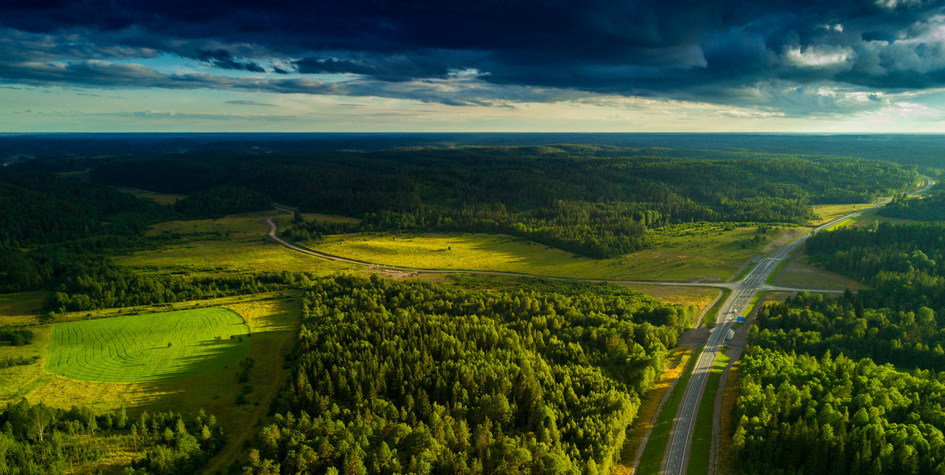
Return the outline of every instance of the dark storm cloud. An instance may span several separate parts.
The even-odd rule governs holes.
[[[222,69],[239,70],[254,72],[264,73],[266,69],[251,61],[237,59],[227,51],[222,49],[213,51],[203,50],[198,50],[196,57],[200,60]]]
[[[570,93],[548,93],[548,87],[568,91],[675,98],[734,104],[786,107],[775,95],[791,84],[813,88],[833,84],[880,90],[945,86],[942,3],[917,0],[816,0],[756,2],[723,0],[613,1],[481,0],[264,1],[242,0],[224,2],[79,0],[41,1],[14,0],[0,3],[0,27],[7,28],[0,40],[0,73],[7,81],[56,82],[111,86],[142,81],[140,85],[156,87],[225,87],[283,92],[366,94],[460,104],[498,104],[508,100],[555,100]],[[207,75],[174,75],[138,70],[123,64],[110,66],[89,61],[155,56],[163,53],[197,60],[219,69],[276,74],[254,81]],[[355,78],[345,85],[303,81],[290,75],[347,74]],[[477,85],[456,78],[461,71],[471,72]],[[811,106],[819,107],[825,95],[819,95]],[[443,86],[458,81],[460,89]],[[427,88],[410,84],[429,82]]]

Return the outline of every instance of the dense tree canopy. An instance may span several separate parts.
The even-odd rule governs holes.
[[[941,183],[932,188],[931,193],[925,196],[909,197],[905,195],[899,195],[890,203],[878,210],[879,215],[888,217],[913,220],[926,221],[945,221],[945,185]]]
[[[641,395],[650,389],[661,372],[666,353],[693,318],[689,310],[665,305],[630,291],[603,285],[593,286],[601,292],[562,294],[531,291],[497,292],[469,291],[449,286],[342,277],[319,280],[306,292],[293,376],[275,403],[276,423],[261,429],[249,467],[257,474],[276,469],[282,473],[325,472],[331,467],[350,473],[519,473],[523,472],[560,473],[606,472],[622,443],[626,427],[635,417]]]
[[[48,475],[69,473],[79,466],[86,466],[107,455],[101,445],[105,441],[123,444],[142,455],[132,462],[126,473],[133,474],[178,475],[197,473],[210,457],[222,449],[225,443],[223,430],[212,416],[208,416],[201,411],[197,416],[186,417],[171,412],[142,414],[132,418],[127,416],[124,409],[112,412],[97,413],[88,408],[75,407],[65,410],[47,406],[42,403],[33,405],[23,400],[0,410],[0,473],[14,475]]]

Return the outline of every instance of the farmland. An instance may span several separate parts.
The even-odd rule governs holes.
[[[47,363],[48,371],[73,379],[110,382],[144,382],[193,375],[235,364],[245,356],[251,344],[249,329],[238,314],[227,309],[211,308],[64,323],[53,327]]]

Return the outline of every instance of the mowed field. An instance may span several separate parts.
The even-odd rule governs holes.
[[[181,311],[127,316],[63,323],[53,326],[49,343],[46,369],[50,372],[72,379],[107,382],[149,382],[195,375],[236,364],[245,357],[251,345],[250,329],[239,315],[230,310],[219,308],[203,308]]]

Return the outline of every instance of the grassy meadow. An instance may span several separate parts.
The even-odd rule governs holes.
[[[336,272],[358,272],[362,267],[314,258],[288,250],[265,237],[269,227],[263,220],[276,211],[228,216],[223,218],[157,223],[147,232],[149,236],[167,239],[168,243],[157,249],[141,251],[113,258],[116,264],[137,269],[144,272],[176,272],[194,276],[219,274],[227,272],[258,272],[301,271],[324,275]]]
[[[284,356],[290,351],[298,325],[300,308],[296,292],[275,292],[248,296],[228,297],[198,302],[180,302],[163,307],[139,308],[134,312],[156,312],[142,315],[128,315],[132,309],[109,309],[97,311],[65,314],[52,323],[36,324],[29,328],[36,334],[32,344],[23,346],[0,346],[0,359],[15,357],[39,357],[36,363],[0,369],[0,404],[14,402],[24,397],[32,403],[42,402],[54,406],[68,408],[74,405],[88,406],[98,410],[110,410],[125,406],[131,414],[143,410],[154,411],[169,410],[195,412],[202,408],[216,416],[233,438],[251,433],[256,420],[265,416],[269,401],[285,377]],[[152,320],[167,315],[201,315],[212,311],[228,315],[229,326],[251,332],[236,349],[240,350],[197,375],[196,370],[202,363],[195,365],[182,357],[177,360],[184,368],[191,370],[162,375],[141,376],[132,365],[123,376],[115,367],[110,381],[92,381],[69,377],[46,370],[57,350],[54,335],[58,326],[97,324],[116,327],[136,318]],[[256,361],[246,382],[240,383],[237,378],[238,364],[245,356]],[[152,350],[168,352],[167,338],[154,338],[155,343],[163,343],[163,348]],[[174,343],[169,350],[183,352],[185,345]],[[237,404],[236,399],[242,393],[245,404]],[[146,345],[133,342],[127,346],[142,348]],[[193,351],[192,357],[202,358],[201,351]],[[138,376],[138,381],[128,382]]]
[[[839,290],[849,289],[854,290],[864,289],[866,286],[854,280],[839,274],[827,271],[808,262],[806,256],[798,256],[787,263],[773,281],[774,285],[797,288],[809,288]]]
[[[70,322],[54,325],[49,343],[46,370],[71,379],[108,382],[139,382],[156,381],[194,375],[236,364],[245,357],[251,344],[248,327],[240,316],[231,310],[219,308],[202,308],[197,309]]]
[[[44,299],[48,296],[49,292],[43,291],[36,291],[34,292],[22,292],[16,293],[0,294],[0,326],[13,325],[25,325],[37,322],[36,317],[40,314]]]
[[[850,214],[868,207],[873,206],[874,203],[858,203],[856,204],[844,204],[816,205],[812,206],[813,214],[817,217],[811,220],[812,225],[817,226],[824,224],[833,220]]]
[[[132,188],[122,187],[117,188],[139,198],[150,200],[163,205],[173,205],[178,201],[186,197],[186,195],[178,194],[170,194]]]
[[[652,233],[653,248],[610,259],[591,259],[515,237],[504,235],[461,233],[426,233],[411,235],[381,234],[353,234],[329,236],[320,241],[303,243],[306,247],[329,254],[385,265],[425,269],[484,270],[562,277],[619,280],[725,280],[735,275],[745,261],[761,252],[769,241],[775,238],[772,234],[762,235],[760,241],[751,241],[759,235],[756,227],[738,227],[728,229],[721,225],[698,223],[690,225],[677,225]]]

